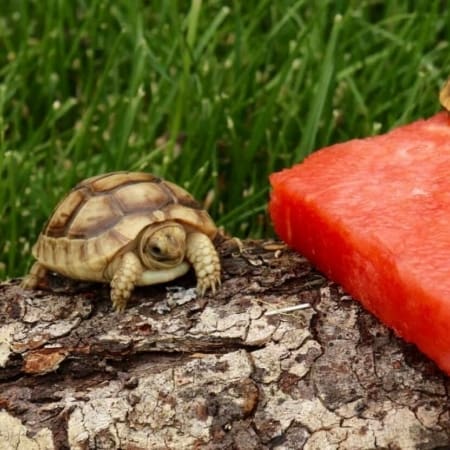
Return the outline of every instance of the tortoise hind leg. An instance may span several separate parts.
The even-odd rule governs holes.
[[[38,287],[45,278],[47,273],[47,269],[39,262],[35,262],[31,268],[27,276],[23,279],[21,283],[21,287],[25,289],[34,289]]]
[[[143,268],[141,263],[137,256],[133,252],[128,252],[123,255],[117,269],[112,277],[111,286],[111,299],[114,307],[118,312],[122,312],[125,308],[138,279],[139,279],[143,271]]]

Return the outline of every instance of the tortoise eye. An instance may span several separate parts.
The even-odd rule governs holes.
[[[149,247],[149,251],[153,256],[158,257],[160,257],[162,255],[162,251],[160,247],[157,245],[152,245]]]

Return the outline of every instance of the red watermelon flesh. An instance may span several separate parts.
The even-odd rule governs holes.
[[[421,120],[379,136],[334,145],[316,152],[294,167],[271,175],[272,192],[269,208],[276,232],[289,245],[304,255],[322,272],[335,281],[405,340],[414,343],[450,375],[450,120],[447,113],[440,113],[427,120]]]

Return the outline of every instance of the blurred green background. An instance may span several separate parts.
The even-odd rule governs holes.
[[[229,232],[239,236],[266,237],[272,233],[266,211],[269,190],[267,174],[296,162],[315,149],[339,141],[379,133],[438,111],[437,93],[450,71],[450,14],[447,2],[424,0],[299,1],[287,0],[233,1],[45,0],[2,0],[0,15],[0,278],[22,275],[30,263],[30,248],[59,198],[79,180],[98,173],[120,169],[149,171],[183,185],[208,206],[211,215]]]

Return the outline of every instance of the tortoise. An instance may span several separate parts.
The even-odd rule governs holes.
[[[22,283],[22,287],[32,289],[38,287],[49,270],[74,279],[110,283],[112,305],[118,311],[124,311],[135,285],[151,285],[172,280],[185,274],[192,266],[196,274],[198,291],[202,296],[210,288],[214,294],[220,285],[220,260],[212,241],[217,233],[217,228],[209,215],[189,193],[177,185],[148,173],[123,171],[104,174],[89,178],[77,184],[57,206],[42,231],[32,251],[36,261]]]

